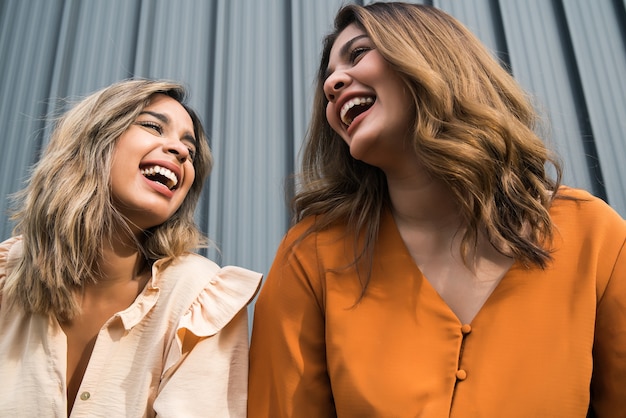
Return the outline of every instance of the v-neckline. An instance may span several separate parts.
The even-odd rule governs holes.
[[[518,260],[513,260],[512,264],[506,270],[502,275],[498,282],[487,296],[482,304],[470,321],[462,321],[449,304],[430,281],[416,263],[406,245],[399,230],[391,211],[388,209],[384,211],[383,218],[385,222],[390,222],[390,226],[389,230],[393,232],[393,240],[398,242],[398,246],[402,252],[401,256],[407,259],[415,273],[415,277],[419,277],[426,289],[436,297],[439,303],[444,306],[447,314],[454,318],[459,325],[463,325],[467,324],[473,326],[477,318],[480,317],[482,312],[491,305],[491,301],[496,298],[499,291],[503,286],[503,282],[516,270],[520,267]]]

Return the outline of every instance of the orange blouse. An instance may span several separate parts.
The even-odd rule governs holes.
[[[554,260],[544,271],[514,263],[470,324],[461,323],[413,262],[388,211],[383,215],[370,284],[363,299],[355,304],[362,290],[354,269],[346,267],[353,257],[352,241],[341,226],[311,235],[291,246],[314,220],[308,219],[295,226],[284,239],[256,304],[250,358],[248,417],[343,417],[449,417],[522,418],[535,417],[584,418],[591,407],[597,417],[626,417],[626,222],[604,202],[581,190],[566,189],[562,191],[585,201],[555,200],[550,213],[555,223]]]

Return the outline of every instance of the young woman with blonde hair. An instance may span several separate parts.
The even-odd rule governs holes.
[[[388,2],[342,8],[335,19],[335,30],[325,40],[294,207],[297,224],[285,236],[256,305],[252,336],[248,417],[586,417],[588,412],[597,417],[626,416],[626,249],[626,223],[610,206],[586,192],[560,185],[561,167],[535,132],[538,118],[525,93],[471,33],[451,16],[431,6]],[[556,176],[553,180],[546,165],[551,165]]]
[[[211,168],[212,159],[204,130],[196,113],[185,104],[185,88],[170,81],[125,80],[88,96],[59,119],[45,152],[33,171],[27,186],[16,197],[15,236],[0,245],[0,416],[122,416],[126,417],[167,416],[245,416],[248,334],[246,306],[258,288],[261,275],[238,267],[221,267],[192,251],[207,243],[194,222],[194,212],[204,181]]]

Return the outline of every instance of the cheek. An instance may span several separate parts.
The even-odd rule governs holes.
[[[194,167],[190,163],[190,166],[185,168],[185,178],[184,183],[187,189],[190,189],[195,179],[195,171]]]
[[[128,182],[128,166],[124,164],[123,165],[123,161],[119,156],[116,149],[112,157],[109,174],[109,184],[113,186],[117,186],[121,184]]]
[[[340,120],[339,120],[336,115],[335,108],[331,102],[326,108],[326,117],[327,121],[332,129],[336,132],[340,134],[343,130],[343,126]]]

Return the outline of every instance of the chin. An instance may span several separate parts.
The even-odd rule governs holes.
[[[356,141],[352,141],[349,148],[351,156],[355,159],[366,163],[371,164],[368,160],[371,160],[372,152],[371,148],[373,148],[367,144],[359,143]]]

